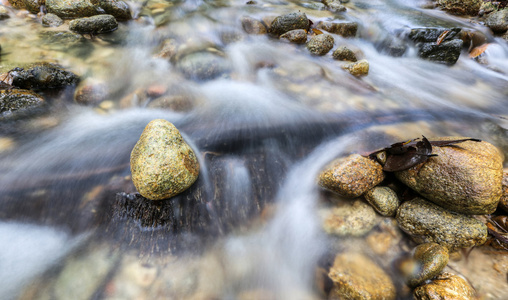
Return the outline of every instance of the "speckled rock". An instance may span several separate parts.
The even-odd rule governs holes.
[[[438,5],[443,9],[453,14],[463,15],[467,15],[476,16],[480,9],[483,0],[438,0]]]
[[[342,5],[341,1],[337,0],[329,0],[325,1],[325,4],[328,9],[329,10],[333,12],[344,12],[348,9],[343,5]]]
[[[99,3],[100,8],[101,8],[106,12],[104,13],[112,15],[118,20],[128,20],[132,19],[131,13],[128,5],[126,2],[118,0],[100,0]]]
[[[353,37],[356,35],[358,28],[358,23],[354,22],[344,22],[340,23],[324,22],[319,22],[317,27],[320,29],[327,31],[331,33],[337,34],[343,37]]]
[[[332,55],[334,59],[342,61],[347,61],[356,62],[357,60],[357,58],[354,52],[350,49],[345,46],[340,46],[342,47],[339,47],[334,51]]]
[[[50,13],[46,14],[42,17],[42,24],[43,26],[52,27],[57,27],[63,24],[63,20],[61,18],[54,14]]]
[[[323,228],[327,233],[342,236],[362,236],[369,232],[380,220],[371,206],[359,200],[352,203],[344,203],[338,207],[334,207],[328,210],[322,211],[323,223]]]
[[[180,133],[176,127],[168,121],[161,119],[157,119],[150,122],[145,128],[139,140],[133,148],[130,159],[132,178],[134,184],[140,194],[146,198],[153,200],[160,200],[172,197],[182,192],[191,186],[197,179],[199,172],[199,164],[195,154],[188,144],[184,141]]]
[[[242,27],[246,33],[251,34],[266,34],[267,32],[266,26],[260,21],[248,16],[245,16],[241,18]]]
[[[366,192],[364,196],[368,203],[380,214],[388,217],[395,216],[397,209],[400,204],[399,199],[397,195],[393,190],[388,187],[382,187],[378,186]]]
[[[430,283],[421,286],[415,289],[413,293],[415,300],[454,300],[458,299],[463,300],[472,300],[477,299],[475,290],[469,284],[465,279],[457,275],[447,273],[443,273],[436,278]]]
[[[305,13],[292,13],[285,15],[279,16],[274,19],[271,24],[268,31],[271,35],[279,36],[291,30],[299,29],[303,29],[308,30],[310,26],[310,23]]]
[[[40,6],[42,6],[38,3],[41,1],[37,0],[24,0],[25,6],[25,8],[29,11],[34,14],[36,14],[40,12]]]
[[[307,44],[307,49],[314,55],[324,55],[330,51],[333,47],[334,43],[334,40],[332,36],[328,34],[320,34],[311,38]]]
[[[382,166],[378,163],[366,157],[364,157],[358,154],[353,154],[347,157],[336,159],[326,166],[324,171],[320,174],[318,184],[323,187],[345,197],[352,198],[358,197],[381,182],[384,178],[384,174],[382,170]]]
[[[12,85],[24,89],[35,89],[39,90],[52,89],[58,89],[78,84],[80,79],[77,75],[72,72],[65,70],[57,65],[46,63],[38,63],[24,69],[22,68],[13,69],[10,73],[13,79]]]
[[[508,212],[508,171],[504,171],[503,173],[502,186],[502,195],[499,202],[499,207],[505,211],[506,212]]]
[[[418,243],[435,242],[447,247],[449,249],[464,248],[481,245],[487,240],[487,228],[484,223],[470,216],[463,215],[452,213],[432,203],[420,198],[417,198],[412,200],[404,202],[399,208],[397,212],[396,218],[401,229],[411,236],[414,241]]]
[[[346,70],[352,75],[358,77],[360,77],[368,75],[369,69],[369,64],[367,60],[363,59],[362,60],[355,62],[349,63],[342,66],[342,68]]]
[[[329,272],[329,277],[333,282],[333,286],[328,299],[353,299],[358,300],[381,299],[388,300],[396,298],[396,289],[391,279],[384,270],[367,257],[356,252],[350,252],[337,255]]]
[[[100,34],[114,31],[114,30],[118,29],[118,23],[115,18],[111,15],[98,15],[90,17],[81,18],[73,20],[69,23],[69,29],[72,31],[83,34],[84,33]]]
[[[58,0],[46,0],[46,8],[48,13],[53,13],[64,19],[78,18],[87,17],[104,13],[105,11],[99,7],[97,0],[82,0],[78,1]]]
[[[297,30],[292,30],[285,33],[280,36],[281,39],[286,39],[291,42],[294,43],[299,44],[303,44],[307,42],[307,33],[305,30],[301,29],[295,29]]]
[[[449,210],[464,214],[489,214],[495,211],[502,193],[503,156],[497,148],[488,142],[483,142],[466,141],[453,146],[441,147],[433,147],[433,154],[438,155],[429,158],[425,163],[417,165],[407,170],[394,173],[398,179],[427,199]],[[445,140],[459,139],[463,137],[445,137],[434,140]]]
[[[8,1],[11,5],[13,7],[17,9],[25,9],[25,4],[24,0],[8,0]]]
[[[0,115],[9,112],[14,112],[20,110],[30,109],[42,106],[45,102],[43,97],[33,92],[28,90],[18,89],[10,89],[8,90],[0,90]]]
[[[415,263],[415,267],[410,274],[407,275],[406,280],[407,284],[411,287],[415,287],[436,276],[445,268],[449,260],[449,256],[448,249],[436,243],[426,243],[418,246],[414,249],[413,259]]]
[[[449,65],[452,65],[456,63],[460,55],[462,48],[464,42],[460,39],[452,39],[454,40],[444,42],[440,44],[432,43],[426,43],[422,44],[418,51],[418,54],[421,58],[438,63]]]
[[[507,31],[508,29],[508,9],[505,9],[497,11],[490,13],[487,18],[485,23],[494,33],[501,34]]]

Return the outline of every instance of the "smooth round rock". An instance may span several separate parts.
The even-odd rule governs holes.
[[[415,300],[454,300],[458,299],[463,300],[472,300],[477,299],[475,290],[465,279],[457,275],[446,273],[440,275],[430,283],[421,286],[415,289],[413,293]]]
[[[45,0],[46,10],[47,8],[48,13],[53,13],[64,19],[78,18],[87,17],[104,13],[104,10],[98,6],[96,0],[82,0],[78,1],[60,0]]]
[[[350,252],[337,255],[331,268],[328,274],[333,283],[333,285],[328,299],[351,299],[360,300],[381,299],[388,300],[396,298],[396,289],[391,279],[388,274],[369,258],[359,253],[354,252]]]
[[[126,2],[117,0],[100,0],[99,3],[100,8],[101,8],[106,12],[104,13],[112,15],[118,20],[128,20],[132,19],[132,17],[129,6]]]
[[[321,56],[326,54],[327,53],[332,49],[334,44],[334,40],[332,36],[328,34],[320,34],[311,38],[309,42],[307,44],[307,48],[313,55],[317,55]]]
[[[97,34],[111,32],[118,29],[118,23],[113,15],[98,15],[90,17],[81,18],[73,20],[69,23],[69,30],[79,33],[88,33]]]
[[[419,245],[415,248],[413,257],[416,267],[407,277],[406,281],[409,287],[415,287],[436,276],[445,268],[449,260],[449,256],[448,249],[436,243],[426,243]]]
[[[388,187],[382,187],[378,186],[366,192],[364,196],[367,201],[377,212],[383,216],[390,217],[395,216],[398,206],[399,208],[400,203],[399,199],[397,195],[393,190]]]
[[[346,70],[352,75],[358,77],[360,77],[368,75],[369,69],[369,64],[367,60],[363,59],[362,60],[355,62],[349,63],[342,66],[342,68]]]
[[[489,214],[495,211],[502,193],[503,155],[495,146],[485,141],[479,142],[467,141],[450,146],[440,147],[432,146],[432,154],[437,155],[431,157],[425,162],[403,171],[395,172],[396,177],[405,184],[427,199],[449,210],[464,214]],[[460,139],[464,137],[445,137],[431,140],[446,140]]]
[[[195,153],[185,141],[176,127],[168,121],[161,119],[157,119],[150,122],[145,128],[139,140],[133,148],[130,159],[132,178],[134,184],[139,193],[146,198],[153,200],[160,200],[172,197],[184,191],[192,185],[197,179],[199,172],[199,164]]]
[[[345,46],[340,46],[342,47],[339,47],[334,51],[332,55],[334,59],[342,61],[347,61],[356,62],[357,60],[357,58],[354,52],[350,49]]]
[[[297,30],[292,30],[285,33],[280,36],[281,39],[286,39],[291,42],[294,43],[299,44],[303,44],[307,42],[307,33],[305,30],[301,29],[295,29]]]
[[[325,167],[324,171],[320,174],[318,182],[319,185],[324,188],[332,191],[344,197],[353,198],[360,196],[381,182],[385,176],[382,170],[382,166],[375,161],[357,154],[352,154],[352,155],[334,160],[330,164]]]
[[[367,204],[359,200],[352,203],[346,203],[342,205],[323,212],[323,229],[329,234],[333,234],[339,236],[362,236],[371,231],[373,227],[379,223],[379,220],[373,208]]]
[[[308,30],[310,26],[310,23],[305,13],[292,13],[276,17],[272,22],[269,28],[268,32],[273,35],[279,36],[291,30],[300,29]]]
[[[494,33],[501,34],[507,31],[508,29],[508,12],[507,8],[502,10],[496,11],[489,14],[487,18],[485,23]]]
[[[481,245],[485,243],[488,235],[486,225],[473,217],[459,214],[452,213],[432,203],[420,198],[416,198],[402,204],[397,211],[396,218],[401,229],[411,236],[414,241],[418,243],[435,242],[447,247],[448,249],[465,248]]]

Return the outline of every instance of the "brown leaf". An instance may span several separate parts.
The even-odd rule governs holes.
[[[322,31],[318,29],[312,28],[313,33],[316,35],[319,35],[324,33]]]
[[[487,44],[484,44],[474,48],[470,51],[469,56],[471,58],[475,58],[479,56],[485,52],[488,47],[489,47],[490,43],[485,43]]]
[[[439,45],[440,45],[446,37],[450,31],[449,30],[445,30],[438,38],[436,42],[438,46]]]

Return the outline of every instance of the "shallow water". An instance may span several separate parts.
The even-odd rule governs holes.
[[[400,140],[425,136],[458,135],[485,139],[507,152],[508,44],[481,26],[436,10],[419,9],[420,1],[350,1],[344,14],[308,8],[314,1],[257,1],[257,5],[245,5],[244,1],[167,1],[129,2],[139,20],[122,23],[117,32],[84,40],[74,48],[40,38],[41,32],[66,29],[44,29],[37,17],[19,15],[0,22],[1,71],[30,62],[55,61],[81,76],[104,82],[110,91],[107,100],[92,107],[78,106],[69,95],[53,99],[54,107],[47,115],[20,121],[0,134],[0,232],[0,261],[10,262],[0,268],[0,298],[15,298],[22,293],[26,299],[50,296],[57,298],[157,298],[156,290],[178,299],[198,297],[163,266],[179,267],[179,261],[191,271],[196,265],[197,288],[204,296],[236,300],[244,291],[265,290],[277,299],[320,297],[314,286],[314,266],[330,250],[366,247],[361,241],[340,240],[324,236],[317,213],[325,197],[315,183],[316,174],[332,159],[354,152],[366,153]],[[135,205],[115,194],[136,192],[129,178],[129,154],[146,124],[157,117],[173,122],[198,154],[201,166],[199,181],[188,192],[162,204],[143,204],[154,213],[141,219]],[[359,22],[358,37],[346,39],[334,34],[335,46],[346,45],[359,50],[370,65],[369,75],[359,79],[350,75],[331,56],[313,57],[305,48],[265,36],[249,36],[242,31],[240,19],[244,14],[260,19],[300,10],[313,21],[343,19]],[[487,51],[488,66],[469,59],[465,48],[456,65],[446,66],[419,59],[413,46],[401,57],[391,57],[379,48],[385,38],[401,36],[414,27],[460,27],[483,32],[492,44]],[[229,69],[222,76],[202,81],[186,77],[175,63],[154,56],[163,41],[170,39],[185,47],[217,52]],[[169,95],[191,99],[192,109],[181,111],[151,108],[148,100],[129,98],[136,90],[151,86],[166,86]],[[154,264],[157,276],[144,287],[144,280],[131,280],[123,267],[138,263],[132,272],[145,274]],[[484,297],[497,300],[501,294],[489,283],[476,283]],[[82,262],[106,271],[72,273],[65,267]],[[91,283],[75,289],[77,278]],[[124,281],[138,287],[120,290]],[[215,282],[213,289],[205,285],[207,279]],[[478,266],[465,266],[463,274]]]

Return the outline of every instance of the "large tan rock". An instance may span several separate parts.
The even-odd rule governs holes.
[[[487,142],[466,141],[454,145],[441,147],[433,146],[432,153],[438,155],[429,158],[426,162],[417,165],[403,171],[395,172],[396,177],[405,184],[427,199],[446,209],[463,214],[489,214],[495,211],[502,193],[503,157],[500,151],[494,146]],[[445,140],[462,139],[462,137],[445,137],[434,140]]]
[[[168,121],[161,119],[157,119],[150,122],[145,128],[139,140],[133,148],[130,159],[132,178],[134,184],[140,194],[146,198],[153,200],[160,200],[172,197],[182,192],[191,186],[197,179],[199,172],[199,164],[195,154],[191,148],[184,140],[177,128]]]
[[[436,277],[432,282],[419,287],[414,290],[414,299],[419,300],[454,300],[458,299],[465,300],[470,300],[477,299],[475,290],[464,278],[450,273],[443,273]]]

